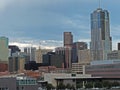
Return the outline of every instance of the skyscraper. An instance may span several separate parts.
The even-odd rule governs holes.
[[[118,43],[118,50],[120,50],[120,43]]]
[[[4,37],[0,37],[0,63],[8,63],[9,50],[8,47],[8,38]]]
[[[91,15],[91,44],[90,48],[91,50],[91,54],[92,60],[106,60],[107,58],[107,53],[111,51],[112,49],[112,41],[110,36],[110,32],[109,17],[109,12],[107,10],[103,10],[100,8],[98,8],[98,9],[94,11]]]
[[[78,52],[79,50],[83,50],[87,49],[87,43],[85,42],[74,42],[72,46],[72,63],[77,63],[78,61]]]
[[[0,72],[8,71],[8,59],[9,55],[8,42],[8,38],[4,37],[0,37]]]
[[[71,68],[71,56],[72,52],[71,54],[73,41],[73,36],[71,32],[64,32],[64,41],[65,55],[65,68]]]
[[[30,56],[30,61],[35,61],[35,54],[36,48],[34,47],[25,47],[24,50],[24,52]]]
[[[64,32],[64,46],[72,46],[73,42],[73,36],[71,32]]]

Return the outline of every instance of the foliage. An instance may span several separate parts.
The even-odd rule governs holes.
[[[57,87],[58,90],[61,89],[65,89],[67,87],[62,83],[60,83]]]
[[[70,89],[73,90],[75,90],[75,88],[73,84]]]
[[[88,82],[85,84],[85,88],[93,88],[93,83],[92,82]]]
[[[76,85],[77,90],[78,88],[82,88],[84,86],[82,85],[84,84],[80,83]]]
[[[102,88],[102,82],[99,82],[99,81],[95,83],[94,86],[96,88]]]
[[[102,84],[104,88],[111,88],[112,86],[111,82],[107,81],[103,81]]]
[[[115,82],[112,83],[112,86],[115,87],[120,86],[120,83],[115,81]]]
[[[51,84],[47,84],[46,89],[47,87],[47,90],[55,89],[55,87]]]
[[[66,86],[67,89],[70,89],[71,87],[70,83],[69,85],[68,83]]]

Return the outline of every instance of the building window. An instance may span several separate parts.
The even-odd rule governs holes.
[[[77,75],[75,74],[71,74],[72,77],[75,77]]]

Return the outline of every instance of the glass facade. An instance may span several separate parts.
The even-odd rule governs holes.
[[[98,9],[94,11],[91,15],[91,47],[90,45],[91,52],[92,60],[106,60],[107,58],[107,53],[111,51],[111,45],[112,47],[110,33],[109,18],[109,12],[107,10],[103,10],[100,8],[98,8]]]
[[[25,79],[18,79],[17,81],[17,85],[37,85],[36,79],[31,79],[27,78]]]

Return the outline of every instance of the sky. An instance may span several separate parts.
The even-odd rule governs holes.
[[[90,14],[99,7],[99,5],[98,0],[0,0],[0,36],[5,36],[9,38],[9,44],[12,45],[18,45],[19,47],[32,46],[39,46],[39,45],[43,48],[47,48],[51,49],[56,47],[63,46],[63,32],[72,32],[73,36],[74,42],[79,41],[84,41],[88,43],[89,44],[91,36],[90,19]],[[113,41],[113,50],[117,49],[117,43],[120,42],[120,31],[119,33],[120,25],[120,17],[119,19],[120,14],[119,9],[120,11],[120,0],[101,0],[101,8],[109,11],[110,15],[110,31]]]

